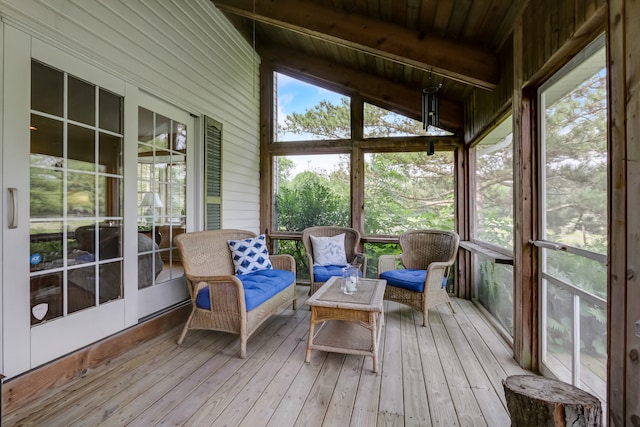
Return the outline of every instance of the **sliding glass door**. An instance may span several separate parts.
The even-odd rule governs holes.
[[[540,148],[540,240],[534,243],[539,247],[540,269],[541,357],[543,371],[591,392],[606,400],[607,331],[607,123],[607,84],[604,40],[600,39],[588,47],[539,90]]]
[[[2,254],[3,374],[11,377],[48,362],[130,327],[143,318],[165,309],[188,298],[183,271],[173,238],[192,226],[194,189],[187,190],[187,171],[191,170],[187,150],[195,133],[195,118],[188,113],[147,94],[106,72],[15,29],[5,26],[3,83],[2,180],[7,189]]]
[[[4,59],[4,76],[3,181],[8,188],[7,218],[3,236],[3,317],[8,320],[4,328],[4,373],[10,376],[28,370],[125,328],[123,249],[127,242],[123,234],[124,212],[124,98],[126,83],[40,41],[7,26],[5,30]]]

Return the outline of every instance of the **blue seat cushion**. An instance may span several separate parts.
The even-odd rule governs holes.
[[[328,281],[332,277],[337,276],[342,277],[343,273],[343,268],[345,268],[345,265],[314,265],[313,269],[314,273],[314,282],[324,282]],[[362,276],[361,271],[358,275]]]
[[[295,281],[295,277],[294,273],[284,270],[268,269],[264,269],[245,274],[235,276],[242,281],[245,297],[246,310],[249,311],[255,308],[289,286]],[[199,308],[210,309],[209,287],[205,287],[199,291],[196,298],[196,304]]]
[[[313,265],[314,277],[314,282],[326,282],[330,278],[334,276],[342,276],[342,271],[345,266],[343,265]]]
[[[381,279],[385,279],[389,285],[417,292],[423,292],[427,273],[427,270],[403,269],[398,270],[392,270],[383,272],[380,276]],[[446,277],[443,277],[442,284],[442,288],[446,287],[447,282]]]

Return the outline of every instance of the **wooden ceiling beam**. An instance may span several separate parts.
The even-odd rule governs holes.
[[[408,65],[482,88],[491,90],[495,88],[499,78],[498,59],[496,54],[476,47],[423,34],[398,25],[331,8],[306,0],[255,1],[251,0],[211,0],[223,12],[244,17],[264,23],[297,32],[353,49]]]
[[[421,103],[422,89],[395,83],[380,77],[339,65],[319,57],[293,52],[284,46],[273,46],[265,47],[259,46],[259,53],[263,61],[271,64],[274,69],[294,76],[311,83],[346,94],[358,93],[367,101],[375,105],[417,120],[421,120]],[[458,134],[463,128],[463,105],[456,101],[440,97],[440,128]]]

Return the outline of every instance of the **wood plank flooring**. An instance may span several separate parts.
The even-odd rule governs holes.
[[[372,358],[313,351],[310,363],[304,363],[310,312],[304,302],[308,288],[300,286],[298,310],[286,309],[269,320],[248,342],[246,359],[238,359],[239,341],[235,335],[204,331],[189,332],[182,347],[176,345],[179,328],[161,335],[88,374],[15,411],[3,415],[2,426],[158,426],[173,425],[196,426],[480,426],[510,426],[501,381],[509,375],[525,373],[511,357],[511,351],[471,302],[454,299],[455,315],[444,304],[430,311],[428,327],[422,327],[419,314],[408,307],[385,301],[386,322],[380,344],[380,373],[372,373]]]

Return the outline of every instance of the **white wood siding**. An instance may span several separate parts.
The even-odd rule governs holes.
[[[259,100],[258,79],[259,59],[251,47],[235,30],[209,0],[133,0],[129,1],[109,0],[0,0],[1,15],[4,21],[107,71],[141,89],[199,116],[208,115],[223,124],[223,202],[222,223],[224,228],[241,228],[259,232]],[[190,182],[200,188],[202,173],[196,173],[199,183]]]

